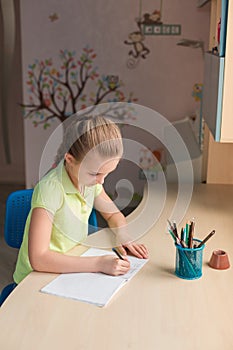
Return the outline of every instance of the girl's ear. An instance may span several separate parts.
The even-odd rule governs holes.
[[[65,154],[64,158],[67,164],[72,164],[74,161],[74,157],[69,153],[65,153]]]

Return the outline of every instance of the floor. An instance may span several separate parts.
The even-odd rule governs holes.
[[[12,276],[18,252],[16,249],[8,247],[4,240],[4,225],[5,207],[5,203],[8,195],[12,192],[23,188],[23,185],[5,184],[0,184],[0,292],[3,287],[12,281]]]

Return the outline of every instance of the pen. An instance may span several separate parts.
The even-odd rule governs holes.
[[[186,242],[184,242],[177,237],[173,231],[169,230],[169,232],[172,237],[174,241],[177,245],[181,245],[183,248],[187,247],[185,243]]]
[[[175,235],[174,230],[174,229],[172,224],[167,218],[168,226],[169,224],[169,228]]]
[[[199,248],[210,238],[215,234],[215,230],[212,230],[204,239],[202,242],[201,241],[197,247],[198,248]]]
[[[194,223],[192,220],[191,223],[189,227],[189,232],[188,247],[191,248],[192,248],[193,240],[193,235]]]
[[[168,230],[168,231],[172,237],[175,243],[176,242],[178,244],[179,244],[178,240],[173,231],[172,230]]]
[[[176,223],[177,222],[173,221],[174,232],[176,236],[177,238],[178,236],[178,235]]]
[[[117,255],[119,259],[124,260],[125,260],[118,251],[114,248],[112,248],[112,251]]]
[[[184,241],[185,241],[185,237],[184,230],[185,229],[181,228],[181,240]]]
[[[173,226],[170,221],[167,219],[167,223],[168,221],[170,231],[172,231],[173,235],[178,238],[179,238],[178,235],[177,230],[175,222]]]
[[[187,248],[187,246],[185,240],[185,232],[183,228],[181,228],[181,236],[180,240],[181,242],[183,247]]]
[[[167,221],[170,227],[172,228],[172,225],[169,219],[167,219]]]
[[[186,243],[188,246],[189,242],[189,225],[187,222],[185,226],[185,231]]]

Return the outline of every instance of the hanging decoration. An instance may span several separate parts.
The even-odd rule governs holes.
[[[48,18],[49,18],[50,21],[53,22],[57,21],[59,19],[59,15],[55,12],[53,13],[51,13]]]
[[[156,181],[158,178],[158,173],[164,170],[165,170],[164,159],[164,151],[162,148],[156,149],[151,151],[150,149],[144,147],[140,150],[139,159],[139,178],[140,180],[144,180],[146,179],[152,181]]]
[[[138,29],[128,34],[128,39],[123,42],[131,47],[128,53],[130,57],[127,61],[127,68],[134,68],[138,65],[140,58],[146,59],[150,52],[150,51],[145,42],[145,36],[159,35],[163,35],[167,36],[172,35],[181,35],[181,24],[164,24],[162,21],[162,12],[163,0],[160,0],[160,9],[155,9],[150,13],[146,13],[142,14],[142,0],[139,0],[139,17],[135,19]]]
[[[146,58],[150,52],[149,48],[145,45],[144,40],[145,42],[145,36],[144,36],[141,24],[142,6],[142,0],[139,0],[139,16],[140,17],[136,18],[137,30],[133,31],[134,32],[129,33],[128,38],[130,40],[125,40],[124,43],[131,46],[129,53],[128,51],[129,58],[127,61],[127,67],[131,69],[136,67],[138,65],[140,58],[145,59],[147,59]]]

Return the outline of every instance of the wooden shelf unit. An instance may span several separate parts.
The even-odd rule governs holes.
[[[219,114],[215,115],[211,111],[212,124],[204,114],[206,112],[204,107],[203,116],[206,121],[204,139],[202,179],[208,183],[233,184],[233,117],[232,119],[233,103],[232,93],[233,87],[233,5],[232,1],[229,1],[228,6],[227,25],[225,45],[225,51],[223,56],[218,58],[220,62],[222,59],[222,78],[217,82],[223,85],[215,87],[213,94],[211,103],[215,102],[220,107]],[[211,0],[211,7],[210,33],[209,42],[209,50],[216,46],[217,42],[217,27],[219,20],[221,17],[222,1],[226,2],[226,0]],[[213,131],[214,127],[218,127],[217,134]],[[203,105],[205,105],[205,92],[203,98]],[[219,91],[217,88],[221,90],[222,95],[218,95]],[[213,56],[212,61],[217,60]],[[215,95],[217,99],[213,101]],[[212,79],[214,79],[212,70]]]

